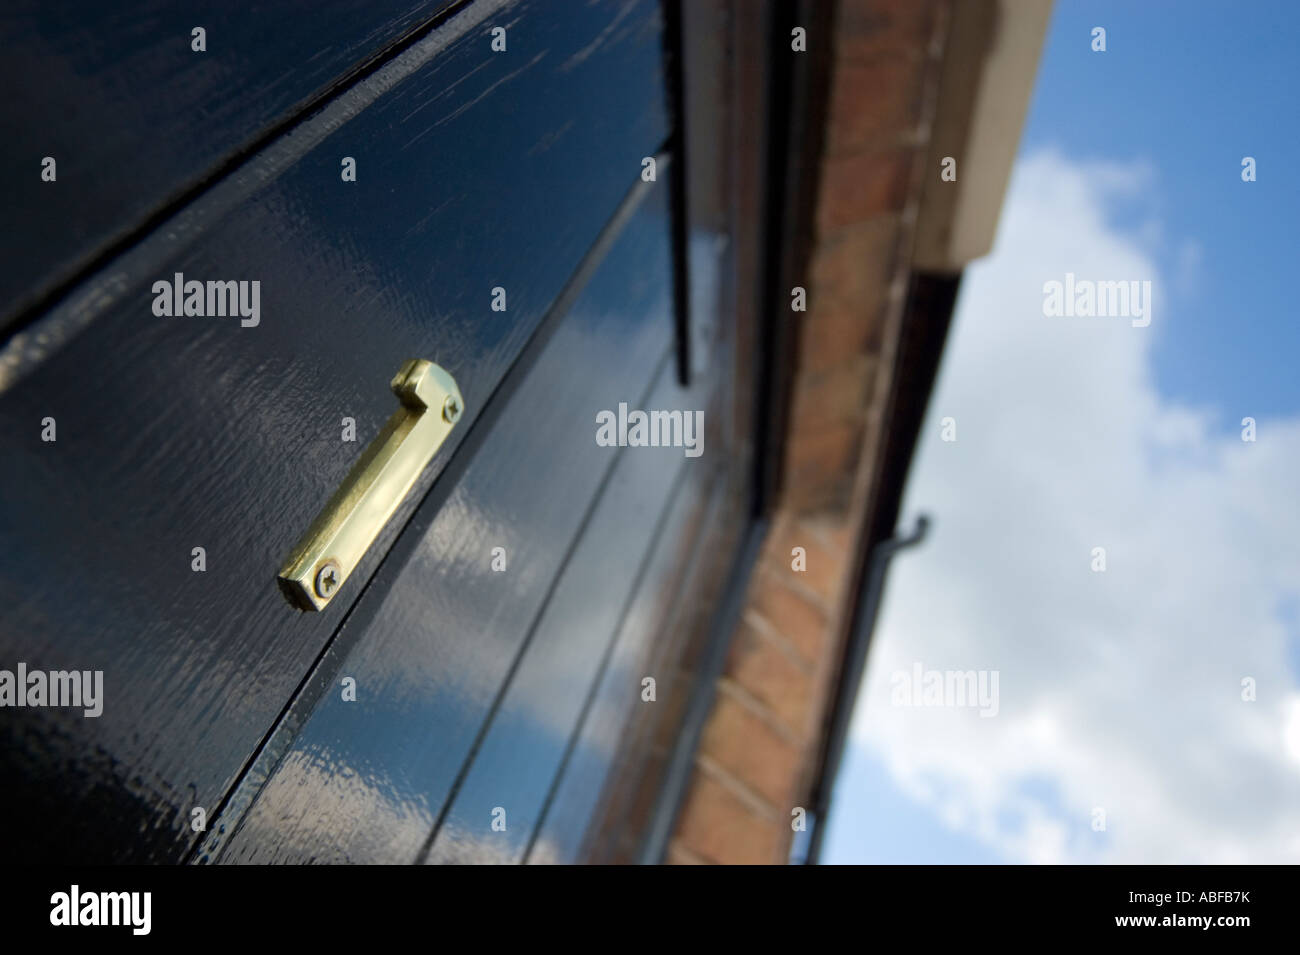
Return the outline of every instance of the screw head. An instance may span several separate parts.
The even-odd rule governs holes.
[[[337,561],[330,559],[321,564],[315,577],[314,586],[317,596],[327,600],[338,588],[342,579],[341,569]]]
[[[461,416],[463,409],[459,399],[454,395],[449,395],[444,399],[443,410],[443,417],[449,423],[455,423]]]

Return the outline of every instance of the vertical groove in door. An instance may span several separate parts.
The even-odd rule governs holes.
[[[678,380],[683,389],[691,385],[691,325],[689,283],[689,233],[687,215],[687,185],[689,164],[686,160],[687,144],[684,96],[682,19],[681,0],[664,0],[665,27],[664,34],[667,91],[671,127],[669,151],[678,160],[679,171],[671,180],[671,229],[673,256],[673,287],[676,360]]]
[[[639,588],[633,588],[628,594],[620,611],[617,624],[607,642],[602,657],[567,742],[562,757],[548,788],[522,856],[523,861],[527,861],[541,832],[553,800],[587,720],[592,706],[598,695],[610,661],[627,624],[627,618],[639,595]],[[657,519],[651,539],[640,561],[635,575],[637,580],[645,580],[648,569],[656,556],[663,536],[687,479],[689,472],[684,468],[675,476],[668,500]]]
[[[546,613],[557,590],[565,578],[564,570],[568,567],[610,484],[618,464],[628,452],[622,448],[610,461],[595,493],[590,500],[579,524],[566,547],[565,552],[541,602],[481,724],[473,742],[462,763],[415,861],[416,865],[425,863],[436,837],[452,807],[507,694],[523,659],[527,653],[539,625]],[[658,362],[643,393],[639,397],[639,405],[644,405],[659,385],[670,355],[665,355]]]

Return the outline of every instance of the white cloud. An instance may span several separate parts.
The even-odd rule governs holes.
[[[1159,336],[1175,336],[1172,301],[1147,245],[1109,225],[1107,212],[1151,184],[1146,167],[1077,165],[1050,151],[1018,165],[993,256],[969,269],[904,507],[936,518],[926,545],[895,559],[853,737],[881,755],[898,785],[952,825],[1023,861],[1247,862],[1300,861],[1300,703],[1278,604],[1300,590],[1300,509],[1295,506],[1296,475],[1300,473],[1300,420],[1261,419],[1256,444],[1213,431],[1209,414],[1171,402],[1156,391],[1149,354]],[[999,669],[1000,713],[990,720],[969,709],[891,707],[889,675],[916,662],[933,669]],[[1155,316],[1149,328],[1134,328],[1126,318],[1044,318],[1042,284],[1070,272],[1085,280],[1152,280]],[[939,420],[957,418],[958,441],[941,442]],[[1107,572],[1090,571],[1091,549],[1106,548]],[[1242,678],[1257,680],[1258,701],[1241,701]],[[1106,810],[1106,832],[1091,830],[1093,807]]]

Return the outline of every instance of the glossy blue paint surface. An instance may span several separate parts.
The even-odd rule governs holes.
[[[0,725],[0,838],[17,860],[154,862],[186,859],[200,837],[188,825],[195,806],[216,815],[439,475],[472,436],[476,421],[651,156],[665,140],[658,9],[642,3],[509,7],[509,52],[494,55],[483,23],[436,50],[391,85],[364,80],[300,126],[221,181],[111,264],[111,281],[89,278],[78,307],[86,328],[0,398],[0,662],[104,671],[104,716],[89,721],[62,709],[7,711]],[[403,359],[434,359],[455,374],[466,400],[466,416],[335,602],[323,614],[303,615],[288,608],[273,583],[279,563],[395,407],[387,383]],[[560,382],[535,400],[523,443],[493,471],[491,521],[451,500],[447,512],[465,519],[452,536],[466,549],[499,532],[550,561],[550,572],[524,561],[518,576],[535,584],[560,566],[553,542],[533,535],[590,505],[584,467],[570,461],[526,508],[520,490],[573,435],[571,417],[541,413],[582,399],[584,375],[626,373],[647,383],[659,354],[659,326],[634,324],[650,312],[627,305],[607,316],[604,335],[581,339]],[[151,284],[178,272],[190,278],[261,281],[261,322],[250,329],[229,318],[155,316]],[[510,595],[480,588],[471,621],[464,610],[459,624],[492,635]],[[437,593],[451,567],[478,567],[479,551],[464,550],[450,565],[425,556],[423,589]],[[489,693],[473,665],[440,701],[466,706]],[[617,279],[624,304],[658,293],[644,264]],[[408,621],[424,639],[452,639],[445,607]],[[357,158],[357,182],[340,181],[340,157]],[[40,440],[44,417],[58,420],[58,441]],[[340,441],[343,417],[356,419],[357,442]],[[507,312],[490,309],[494,287],[507,289]],[[206,549],[206,571],[191,570],[195,546]]]
[[[249,144],[295,114],[450,5],[449,0],[315,0],[310,6],[286,2],[240,4],[211,0],[178,4],[164,0],[133,0],[111,3],[11,0],[0,17],[0,88],[5,91],[0,113],[0,206],[5,209],[6,227],[0,234],[0,330],[20,311],[114,241],[143,226],[149,216],[208,177]],[[48,156],[56,160],[56,181],[41,179],[42,160]],[[206,51],[194,51],[193,29],[204,28]]]
[[[399,546],[401,563],[383,571],[358,610],[353,652],[335,665],[334,677],[219,859],[228,862],[417,862],[449,800],[456,798],[448,823],[460,844],[455,858],[488,861],[520,858],[584,700],[680,470],[688,464],[681,448],[609,449],[596,445],[596,413],[625,401],[634,407],[681,407],[672,366],[671,254],[665,189],[655,187],[612,247],[420,538]],[[492,809],[504,805],[507,839],[492,839]],[[506,570],[491,570],[494,546],[505,550]],[[357,701],[344,699],[342,679],[356,680]]]

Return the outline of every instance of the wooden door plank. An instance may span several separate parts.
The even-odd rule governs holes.
[[[694,562],[692,545],[698,542],[707,513],[710,472],[692,470],[685,475],[670,505],[662,531],[639,582],[636,593],[590,691],[563,758],[531,830],[523,860],[532,864],[571,864],[580,861],[584,837],[596,815],[612,769],[618,765],[626,737],[644,704],[638,696],[644,676],[659,676],[654,664],[653,646],[671,632],[682,609],[679,598]],[[655,705],[660,702],[657,686]]]
[[[488,724],[441,823],[425,861],[430,863],[521,862],[570,738],[638,580],[640,570],[684,466],[704,471],[706,463],[686,458],[681,447],[623,449],[612,476],[522,651],[522,658]],[[692,398],[674,375],[660,383],[643,408],[692,412]],[[605,407],[617,408],[618,401],[631,401],[624,388],[608,394]],[[637,680],[624,685],[624,702],[630,705],[641,691]]]
[[[0,835],[18,859],[155,862],[184,858],[199,837],[190,827],[191,809],[219,807],[375,570],[577,268],[665,136],[657,5],[643,0],[630,6],[574,4],[563,15],[526,6],[511,24],[509,54],[493,54],[486,36],[466,35],[340,124],[317,130],[306,153],[250,161],[249,183],[231,176],[236,202],[204,208],[197,233],[160,231],[133,251],[119,278],[87,293],[85,330],[0,397],[0,535],[0,655],[45,668],[103,670],[106,702],[98,720],[55,709],[12,711],[0,729],[0,771],[8,781],[0,797]],[[466,416],[347,584],[352,590],[321,614],[301,615],[287,607],[273,581],[284,556],[396,406],[386,384],[403,360],[417,356],[439,361],[456,376],[466,400]],[[199,279],[261,280],[260,322],[243,328],[238,318],[154,316],[151,284],[177,272]],[[341,155],[359,156],[358,182],[339,181]],[[492,288],[507,289],[508,312],[491,311]],[[344,416],[356,419],[356,444],[340,441]],[[40,440],[45,417],[58,420],[57,442]],[[195,546],[206,548],[206,571],[192,571]]]
[[[614,461],[609,449],[596,445],[596,415],[616,393],[642,399],[666,369],[671,340],[671,260],[665,190],[652,190],[640,212],[628,224],[449,495],[401,567],[386,568],[356,615],[362,630],[332,683],[217,858],[226,862],[414,862],[501,691],[527,636]],[[344,701],[339,682],[345,675],[356,680],[357,702]],[[491,571],[492,547],[505,549],[506,572]]]
[[[105,3],[11,0],[0,18],[0,88],[8,92],[0,102],[0,202],[12,218],[0,238],[6,268],[0,271],[0,329],[115,242],[129,236],[169,202],[178,199],[273,130],[287,122],[453,4],[448,0],[319,0],[308,7],[292,3],[235,4],[215,0],[179,5],[152,0]],[[44,157],[55,159],[55,181],[42,180]],[[194,28],[204,29],[204,51],[195,51]]]

